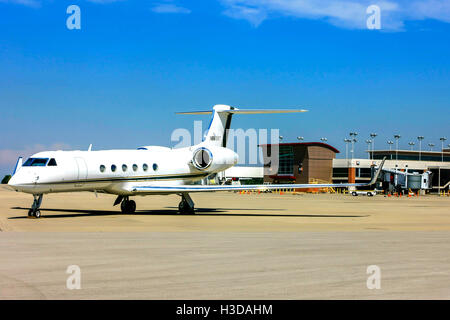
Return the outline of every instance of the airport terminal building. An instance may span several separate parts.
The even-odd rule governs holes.
[[[236,167],[225,171],[225,178],[239,180],[243,183],[247,180],[261,179],[266,183],[274,184],[297,183],[362,183],[370,181],[372,172],[372,167],[378,165],[385,156],[387,158],[383,168],[416,174],[431,173],[431,192],[449,191],[450,182],[450,149],[445,149],[441,151],[386,150],[376,150],[368,152],[368,159],[357,158],[351,159],[335,159],[339,151],[331,145],[319,142],[306,142],[304,143],[281,143],[275,146],[270,144],[261,145],[264,157],[264,163],[268,163],[263,167]],[[270,165],[269,160],[274,149],[279,151],[279,163],[278,167]]]

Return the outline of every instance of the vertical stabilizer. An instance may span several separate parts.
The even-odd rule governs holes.
[[[234,108],[230,106],[226,105],[215,105],[213,108],[213,115],[205,137],[204,144],[222,147],[226,147],[227,138],[231,123],[232,117],[232,113],[229,113],[230,110],[234,110]]]

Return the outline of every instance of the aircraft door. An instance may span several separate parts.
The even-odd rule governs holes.
[[[75,160],[77,165],[78,173],[77,180],[86,180],[87,178],[88,171],[87,169],[87,165],[84,159],[79,157],[78,156]]]

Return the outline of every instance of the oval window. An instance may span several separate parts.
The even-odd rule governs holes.
[[[101,173],[105,172],[105,168],[106,169],[104,165],[100,165],[100,172],[103,172]]]
[[[111,164],[111,171],[114,172],[115,172],[117,167],[115,167],[117,166],[113,164],[112,166]]]
[[[153,169],[155,172],[158,168],[158,166],[155,162],[153,165]]]
[[[127,165],[123,164],[122,167],[123,172],[126,172],[127,170]]]
[[[136,172],[138,170],[138,166],[135,164],[133,164],[132,168],[134,169],[132,170]]]
[[[143,170],[146,171],[148,170],[148,165],[147,164],[143,164]]]

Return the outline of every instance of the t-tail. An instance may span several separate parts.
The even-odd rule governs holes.
[[[208,114],[213,114],[212,118],[207,131],[203,144],[222,147],[226,147],[228,135],[233,114],[262,114],[285,113],[294,113],[307,112],[307,110],[301,109],[278,109],[274,110],[252,109],[243,110],[227,105],[215,105],[212,111],[204,111],[182,112],[176,114],[192,114],[194,115],[199,114],[203,115]]]

